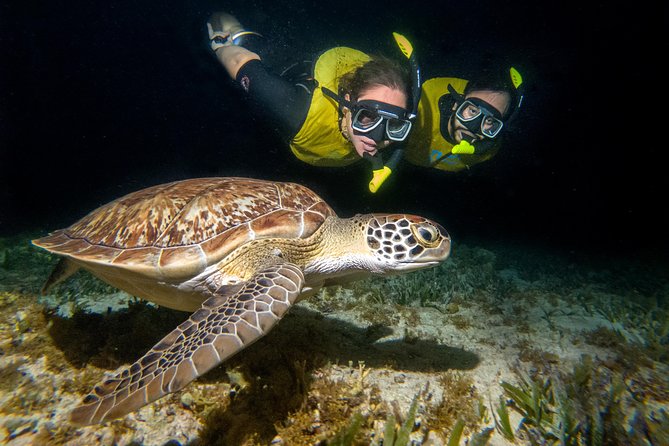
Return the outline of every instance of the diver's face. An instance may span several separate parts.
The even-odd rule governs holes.
[[[465,99],[476,98],[486,102],[490,107],[496,109],[504,117],[509,110],[511,97],[507,92],[501,91],[495,91],[483,90],[481,91],[473,91],[468,94]],[[461,121],[453,113],[449,125],[449,130],[452,138],[458,143],[462,141],[466,136],[468,140],[482,140],[484,137],[480,132],[474,133],[467,129]],[[457,109],[458,104],[454,104],[453,108],[453,112]]]
[[[380,150],[388,146],[393,141],[385,140],[377,143],[369,137],[362,134],[355,134],[351,125],[351,111],[345,107],[345,131],[349,139],[353,144],[358,155],[361,157],[366,153],[373,156]],[[400,107],[407,108],[407,95],[402,91],[387,86],[377,85],[361,93],[357,100],[373,100]],[[345,98],[350,101],[350,96],[346,94]]]

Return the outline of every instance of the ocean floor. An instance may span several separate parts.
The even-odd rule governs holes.
[[[78,428],[67,423],[68,412],[106,375],[135,360],[189,315],[142,302],[81,272],[54,289],[52,294],[40,297],[39,290],[57,259],[29,244],[34,233],[0,240],[0,443],[10,445],[375,445],[555,445],[669,445],[669,268],[632,259],[596,260],[524,246],[476,243],[454,245],[452,257],[438,268],[388,279],[372,279],[325,290],[298,305],[267,336],[175,394],[171,394],[123,418],[102,425]]]

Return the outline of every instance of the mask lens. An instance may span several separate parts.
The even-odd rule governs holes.
[[[476,105],[470,101],[465,101],[457,108],[456,115],[459,120],[466,122],[476,119],[481,113],[481,109]]]
[[[406,137],[411,127],[411,122],[406,120],[392,119],[388,119],[386,127],[388,137],[392,140],[397,141],[403,141]]]
[[[466,100],[460,105],[456,111],[456,116],[462,123],[470,123],[465,126],[474,133],[479,133],[478,126],[479,128],[478,120],[480,120],[480,134],[489,138],[494,138],[499,133],[503,126],[503,122],[495,116],[487,109],[482,106],[477,105],[470,100]]]
[[[485,116],[481,124],[481,130],[483,135],[490,138],[494,138],[501,130],[503,125],[502,121],[499,120],[491,116]]]
[[[353,128],[359,131],[364,132],[368,132],[375,128],[381,121],[382,117],[375,111],[362,108],[355,113],[353,118],[352,123]]]
[[[366,134],[377,142],[388,139],[394,141],[403,141],[407,136],[411,127],[411,121],[404,119],[407,110],[393,105],[371,100],[361,100],[353,106],[352,128],[357,132]],[[373,137],[371,132],[378,128],[377,132],[373,132]]]

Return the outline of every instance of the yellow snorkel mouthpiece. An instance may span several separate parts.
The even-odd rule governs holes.
[[[384,166],[380,169],[374,170],[372,171],[373,175],[372,179],[369,183],[369,189],[371,193],[376,193],[381,186],[388,177],[392,173],[392,169],[387,166]]]
[[[456,145],[452,148],[451,153],[458,154],[473,154],[475,151],[475,147],[468,141],[463,139],[460,143]]]

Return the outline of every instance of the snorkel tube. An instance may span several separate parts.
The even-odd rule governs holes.
[[[517,95],[517,99],[515,108],[512,114],[507,120],[507,122],[511,123],[517,115],[518,110],[521,108],[523,102],[525,90],[523,86],[523,80],[521,75],[518,70],[513,67],[510,67],[509,73],[512,83],[516,90]]]
[[[416,118],[417,114],[418,106],[421,94],[421,79],[420,68],[412,46],[408,39],[399,33],[393,32],[393,36],[398,46],[410,63],[411,71],[411,75],[412,105],[411,112],[408,119],[412,120]]]
[[[405,36],[393,31],[393,36],[400,50],[408,60],[411,68],[411,79],[412,107],[407,119],[412,121],[416,118],[421,92],[421,86],[420,69],[412,45]],[[404,154],[404,148],[396,148],[388,161],[384,163],[383,157],[379,151],[374,156],[366,154],[362,157],[372,164],[372,178],[369,183],[369,191],[375,194],[381,186],[400,162]]]

